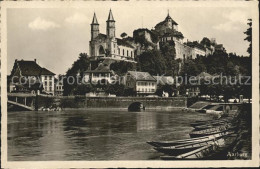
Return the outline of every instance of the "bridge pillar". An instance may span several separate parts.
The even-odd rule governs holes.
[[[26,96],[25,99],[24,103],[26,106]]]

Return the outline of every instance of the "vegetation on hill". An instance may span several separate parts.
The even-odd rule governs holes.
[[[77,83],[75,80],[73,84],[72,82],[73,82],[72,78],[77,79],[77,76],[82,77],[83,77],[83,73],[88,69],[90,65],[90,61],[88,55],[85,53],[80,53],[79,58],[73,63],[71,69],[70,67],[66,73],[66,76],[67,78],[63,80],[64,88],[64,95],[70,95],[74,94],[77,95],[81,93],[85,93],[91,91],[91,86],[87,86],[82,84],[77,84]]]
[[[130,62],[120,61],[115,62],[110,64],[110,69],[114,71],[115,73],[116,74],[120,76],[122,76],[126,74],[128,70],[129,71],[136,70],[136,63]]]

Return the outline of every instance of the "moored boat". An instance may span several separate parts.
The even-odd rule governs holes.
[[[155,147],[161,147],[174,146],[186,144],[194,144],[200,142],[209,141],[207,140],[215,139],[221,137],[222,137],[231,133],[232,132],[227,132],[225,133],[220,133],[206,136],[193,138],[187,139],[178,140],[170,141],[154,141],[146,142],[149,144]]]
[[[185,153],[189,152],[202,147],[205,146],[213,144],[216,145],[223,145],[224,143],[224,138],[220,138],[216,139],[214,138],[206,141],[194,143],[189,144],[185,144],[176,146],[164,147],[156,147],[155,150],[157,150],[157,151],[165,154],[174,156]]]
[[[221,126],[208,129],[196,131],[193,131],[189,134],[191,138],[198,137],[206,136],[209,135],[221,133],[224,132],[222,133],[228,132],[229,128],[230,129],[234,127],[230,125],[225,125]]]
[[[217,125],[215,125],[209,124],[197,126],[194,126],[194,129],[198,131],[199,130],[203,130],[216,127],[224,126],[231,125],[231,123],[221,123]]]
[[[212,144],[210,145],[208,145],[201,147],[189,152],[176,156],[161,156],[160,158],[164,160],[178,160],[183,159],[181,160],[185,159],[187,160],[198,159],[202,159],[209,154],[214,151],[214,150],[216,146]]]
[[[216,145],[218,144],[212,144],[201,147],[189,152],[175,156],[170,156],[168,155],[164,156],[159,157],[164,160],[189,160],[208,159],[225,159],[225,154],[229,148],[234,142],[237,137],[237,134],[231,134],[224,138],[224,143],[222,144]]]
[[[224,118],[226,119],[213,120],[207,121],[194,121],[196,122],[189,124],[193,127],[194,127],[202,125],[217,125],[226,123],[231,121],[231,119],[227,118],[228,119]]]

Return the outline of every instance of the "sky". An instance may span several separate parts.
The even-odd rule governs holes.
[[[11,72],[15,59],[34,60],[36,58],[39,65],[48,69],[56,74],[65,74],[78,57],[80,53],[89,53],[90,25],[95,11],[100,26],[100,33],[106,33],[106,21],[108,17],[109,9],[111,9],[116,23],[116,36],[119,37],[121,33],[125,32],[131,37],[134,30],[140,28],[146,28],[151,29],[158,23],[164,20],[169,9],[170,16],[179,24],[179,31],[183,33],[185,40],[194,41],[192,40],[200,41],[203,37],[216,38],[217,43],[223,44],[227,51],[247,56],[248,42],[244,41],[245,36],[243,32],[248,28],[247,21],[252,15],[249,7],[245,6],[235,7],[191,7],[175,6],[173,1],[160,5],[156,5],[151,2],[149,4],[141,3],[107,3],[103,1],[87,3],[79,8],[11,8],[7,9],[7,45],[8,75]]]

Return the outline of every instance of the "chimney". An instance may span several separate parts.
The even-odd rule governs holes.
[[[35,64],[36,63],[36,59],[34,59]]]

